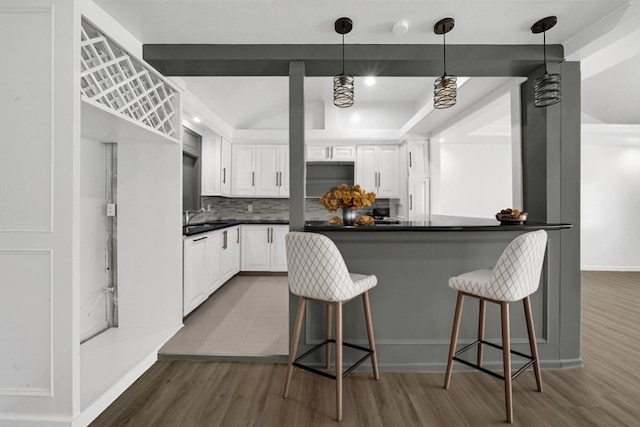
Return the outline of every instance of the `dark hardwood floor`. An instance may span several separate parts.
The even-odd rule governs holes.
[[[450,390],[443,390],[443,373],[382,373],[380,381],[373,381],[369,373],[353,373],[344,382],[344,420],[340,423],[334,421],[334,382],[300,370],[295,371],[289,398],[285,400],[280,396],[285,370],[285,364],[182,361],[158,361],[136,382],[96,419],[92,426],[320,426],[329,425],[354,426],[483,426],[505,424],[502,382],[481,373],[455,371]],[[536,393],[533,372],[527,372],[514,382],[514,426],[640,426],[640,368],[637,364],[640,353],[640,273],[584,272],[582,278],[582,351],[584,368],[543,371],[544,393]]]

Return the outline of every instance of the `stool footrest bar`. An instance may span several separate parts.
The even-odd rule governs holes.
[[[478,340],[456,351],[453,358],[456,361],[473,368],[502,380],[506,378],[502,375],[485,368],[475,363],[456,357],[461,354],[481,344],[485,344],[491,347],[502,350],[503,346],[490,342],[482,340]],[[514,350],[510,350],[510,353],[521,357],[527,359],[526,363],[511,375],[511,379],[515,379],[524,371],[535,363],[535,359],[529,355]]]
[[[335,343],[335,339],[328,339],[315,346],[300,356],[297,357],[293,363],[294,366],[325,377],[336,380],[336,376],[325,371],[301,363],[299,362],[313,353],[321,349],[330,343]],[[348,347],[365,352],[366,354],[361,358],[350,366],[342,373],[342,377],[344,378],[373,354],[373,350],[365,347],[345,342],[342,342],[343,347]]]

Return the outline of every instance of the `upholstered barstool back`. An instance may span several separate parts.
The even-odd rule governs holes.
[[[476,270],[450,278],[448,283],[450,287],[458,291],[448,359],[444,385],[445,389],[449,388],[454,360],[501,379],[505,381],[505,404],[508,423],[513,422],[512,381],[529,367],[533,365],[538,391],[542,392],[542,384],[534,326],[529,296],[538,289],[547,241],[547,233],[542,230],[522,234],[511,241],[499,258],[494,268],[490,270]],[[509,302],[523,300],[531,356],[510,349]],[[478,336],[476,341],[456,351],[464,298],[467,297],[477,298],[479,302]],[[502,346],[484,339],[485,315],[486,301],[500,305],[501,316]],[[483,367],[483,345],[501,349],[503,354],[503,371],[502,375]],[[512,374],[511,367],[511,354],[528,360],[525,364]],[[458,356],[473,348],[477,348],[476,364]]]
[[[547,234],[543,229],[518,236],[505,249],[492,270],[478,270],[463,274],[449,279],[449,284],[451,288],[496,301],[518,301],[538,290],[541,269],[543,262],[547,238]]]
[[[376,285],[378,279],[373,275],[350,274],[342,256],[334,242],[324,235],[314,233],[290,232],[285,237],[287,252],[288,278],[290,291],[296,295],[312,299],[324,301],[347,301],[361,294]]]
[[[322,234],[298,232],[289,232],[285,237],[289,286],[291,293],[300,297],[292,334],[288,365],[283,390],[283,397],[287,398],[294,366],[336,380],[336,420],[342,420],[342,381],[345,376],[370,357],[375,380],[379,377],[368,291],[377,284],[377,276],[350,273],[340,252],[332,240]],[[305,310],[307,302],[319,302],[326,305],[325,329],[326,339],[322,342],[300,356],[296,357]],[[343,304],[358,296],[362,296],[369,347],[343,342],[342,335]],[[323,347],[326,352],[326,361],[324,370],[302,363],[305,358]],[[343,345],[359,351],[365,355],[343,371]],[[330,373],[331,355],[330,346],[335,347],[335,367]],[[332,312],[335,307],[335,338],[332,338]]]

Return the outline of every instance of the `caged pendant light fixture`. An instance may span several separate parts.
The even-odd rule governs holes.
[[[354,79],[353,75],[345,74],[344,67],[344,35],[350,32],[353,27],[352,19],[344,17],[335,20],[335,30],[337,33],[342,35],[342,72],[334,76],[333,81],[333,91],[334,105],[341,108],[346,108],[352,106],[354,102]]]
[[[443,35],[443,57],[444,71],[443,75],[436,80],[434,84],[434,109],[443,109],[451,107],[456,104],[457,88],[457,77],[452,75],[448,75],[446,71],[446,34],[454,28],[454,19],[449,17],[437,22],[434,27],[434,34]]]
[[[543,75],[537,78],[534,82],[534,105],[537,107],[544,107],[556,104],[560,102],[562,97],[561,88],[561,78],[560,74],[549,74],[547,70],[546,51],[546,31],[554,27],[557,22],[557,16],[549,16],[536,22],[531,28],[533,34],[543,33],[543,50],[544,66],[545,70]]]

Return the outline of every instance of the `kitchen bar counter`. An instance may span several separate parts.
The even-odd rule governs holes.
[[[504,249],[517,236],[530,230],[545,229],[549,237],[539,289],[531,298],[541,363],[544,368],[558,368],[580,366],[579,345],[580,323],[563,319],[579,319],[580,298],[561,298],[562,294],[572,293],[580,286],[579,278],[562,269],[562,242],[579,231],[570,224],[532,221],[519,225],[502,225],[495,219],[445,218],[426,222],[401,222],[397,224],[366,226],[330,226],[325,222],[308,221],[303,230],[323,234],[334,240],[351,272],[377,275],[378,285],[369,292],[380,368],[385,371],[444,371],[446,363],[457,292],[448,287],[448,278],[465,272],[493,267]],[[345,341],[363,345],[367,343],[361,301],[357,299],[345,305],[343,317]],[[299,352],[309,349],[324,339],[324,307],[319,304],[309,304]],[[528,353],[528,342],[522,304],[513,303],[511,310],[511,336],[514,349]],[[473,342],[477,331],[478,303],[467,300],[460,331],[460,344]],[[500,312],[496,304],[487,304],[486,338],[500,344]],[[484,367],[492,368],[501,366],[501,352],[486,350]],[[291,295],[289,308],[291,325],[295,318],[297,298]],[[354,360],[357,356],[345,355],[345,362]],[[456,364],[456,370],[465,368]]]
[[[571,224],[557,223],[550,223],[538,221],[527,221],[523,224],[502,224],[495,219],[452,217],[440,218],[429,221],[385,221],[390,223],[377,223],[374,225],[366,225],[344,226],[329,225],[326,221],[309,221],[305,222],[305,231],[316,232],[324,231],[371,232],[395,232],[402,231],[425,232],[452,231],[522,231],[537,230],[541,229],[546,230],[555,230],[571,228]]]

